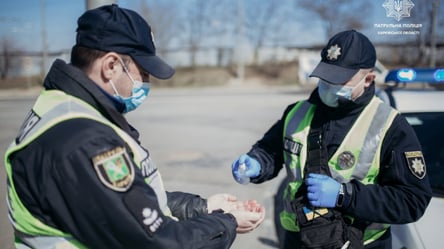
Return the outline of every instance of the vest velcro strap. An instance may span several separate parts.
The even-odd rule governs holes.
[[[312,129],[309,134],[308,137],[308,150],[314,150],[318,149],[322,146],[321,143],[321,134],[320,130],[316,129],[317,130]]]
[[[307,151],[307,160],[306,167],[304,168],[306,176],[309,173],[317,173],[326,175],[331,176],[331,174],[328,166],[327,157],[327,152],[322,146],[322,134],[320,129],[311,129],[308,137],[307,144],[308,142]]]

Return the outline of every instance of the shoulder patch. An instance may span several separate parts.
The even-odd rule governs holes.
[[[123,192],[129,189],[133,182],[134,181],[135,173],[133,164],[129,157],[129,156],[124,147],[117,147],[113,149],[108,151],[107,151],[92,158],[93,164],[96,171],[101,182],[107,187],[116,191]]]
[[[404,152],[407,162],[409,168],[412,174],[416,177],[420,179],[423,179],[426,174],[426,170],[425,161],[423,155],[421,151],[412,151],[410,152]]]

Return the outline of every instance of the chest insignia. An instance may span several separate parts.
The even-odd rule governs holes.
[[[338,156],[337,163],[341,169],[345,170],[348,169],[352,168],[355,164],[356,160],[355,156],[350,152],[348,151],[344,151]]]

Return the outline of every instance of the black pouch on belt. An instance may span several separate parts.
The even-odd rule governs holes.
[[[306,198],[306,187],[304,183],[299,189],[293,203],[293,207],[296,213],[298,225],[300,229],[301,243],[301,248],[306,249],[363,249],[362,230],[352,226],[345,221],[340,211],[333,209],[327,208],[311,207]],[[322,146],[322,137],[319,129],[311,129],[308,139],[308,151],[307,164],[304,170],[305,176],[310,173],[316,173],[331,176],[330,170],[328,166],[327,157],[327,153]]]

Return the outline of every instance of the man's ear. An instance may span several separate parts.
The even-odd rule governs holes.
[[[364,82],[365,87],[367,87],[371,85],[374,81],[376,77],[375,73],[372,71],[368,73],[365,79],[365,84]]]
[[[120,63],[119,62],[119,55],[114,52],[109,52],[102,57],[101,64],[101,76],[103,77],[104,81],[104,82],[108,82],[109,80],[113,78],[118,71]]]

